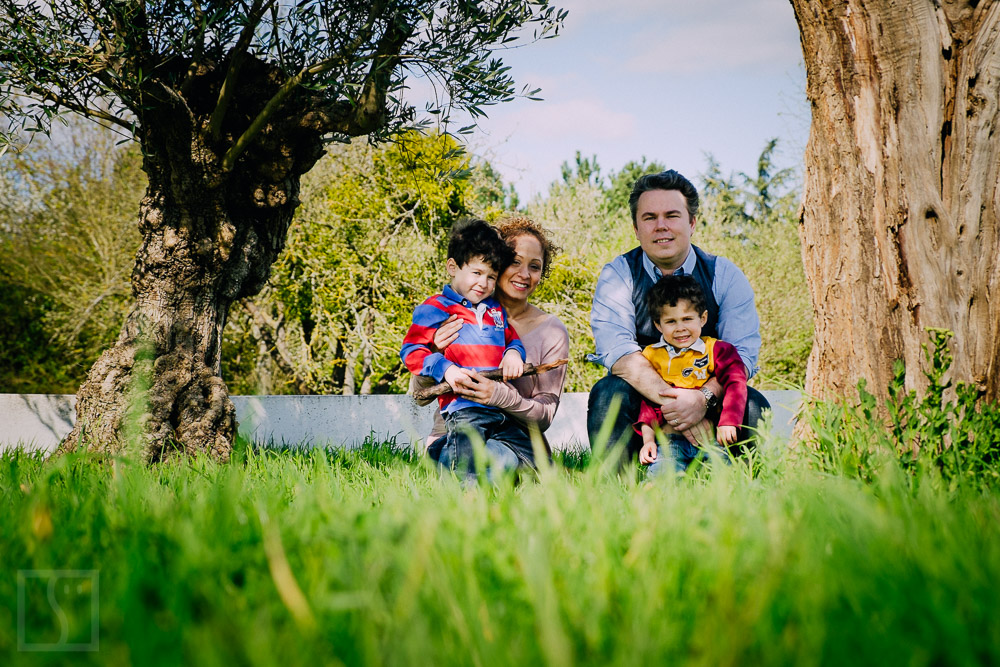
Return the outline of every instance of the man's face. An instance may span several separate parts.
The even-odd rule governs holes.
[[[655,265],[664,273],[671,273],[682,265],[688,254],[691,244],[691,237],[696,221],[689,215],[684,197],[679,190],[651,190],[643,193],[638,199],[636,214],[635,233],[642,249]]]
[[[447,260],[447,269],[451,279],[451,286],[453,290],[473,304],[477,304],[492,294],[494,290],[497,277],[497,273],[495,269],[484,261],[482,257],[471,258],[465,265],[459,266],[452,257]]]

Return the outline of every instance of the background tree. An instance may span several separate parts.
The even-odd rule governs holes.
[[[261,362],[272,361],[276,369],[259,362],[257,391],[272,393],[277,388],[263,381],[269,377],[283,379],[295,393],[341,393],[404,392],[408,384],[409,372],[400,373],[399,346],[411,319],[412,308],[447,281],[443,268],[447,235],[455,220],[471,213],[475,195],[470,159],[449,136],[409,133],[377,149],[360,140],[334,148],[303,181],[303,202],[290,228],[286,249],[275,265],[269,285],[258,297],[241,302],[254,338],[267,350]]]
[[[758,157],[756,172],[752,175],[742,172],[725,176],[713,156],[708,155],[708,168],[702,177],[704,194],[695,242],[710,252],[727,257],[744,271],[755,291],[756,305],[761,321],[762,345],[759,362],[760,371],[751,382],[758,387],[802,387],[813,336],[812,311],[803,266],[798,228],[798,192],[792,187],[795,171],[789,168],[778,168],[773,159],[778,141],[771,139]]]
[[[136,146],[115,146],[115,136],[83,120],[76,120],[58,131],[58,141],[35,141],[25,150],[4,156],[0,182],[0,302],[0,390],[33,393],[67,393],[75,391],[100,353],[113,343],[131,303],[128,277],[141,239],[135,224],[135,208],[146,184]]]
[[[376,148],[361,140],[336,145],[302,180],[301,204],[293,217],[284,251],[275,264],[266,288],[233,307],[222,337],[221,375],[233,393],[333,393],[403,391],[407,382],[396,374],[397,350],[413,305],[444,278],[440,271],[448,228],[457,217],[469,214],[495,219],[509,209],[515,192],[484,159],[458,152],[451,137],[410,133]],[[23,152],[4,156],[0,182],[0,391],[66,393],[77,387],[102,350],[115,339],[117,322],[131,308],[128,269],[141,240],[130,213],[145,184],[135,145],[113,146],[114,135],[82,121],[72,124],[59,141],[33,143]],[[771,190],[775,199],[766,218],[747,218],[760,194],[740,171],[725,177],[709,155],[719,187],[705,185],[697,243],[738,262],[755,287],[765,343],[755,384],[761,387],[801,386],[812,333],[810,307],[799,248],[796,191],[788,186]],[[633,160],[598,184],[556,182],[524,211],[547,226],[563,248],[532,301],[563,319],[571,333],[571,356],[566,391],[587,391],[605,371],[583,359],[594,348],[588,319],[594,285],[602,264],[635,244],[626,203],[633,179],[662,165]],[[738,219],[717,214],[729,207],[740,212]],[[373,326],[357,335],[358,320]]]
[[[564,160],[560,167],[561,178],[564,184],[571,187],[579,185],[588,185],[601,186],[603,179],[600,173],[600,168],[595,154],[589,158],[583,157],[580,151],[576,151],[573,163]]]
[[[892,377],[893,359],[905,360],[907,389],[927,382],[920,371],[927,326],[953,330],[953,379],[973,383],[991,402],[1000,398],[1000,243],[996,216],[1000,203],[1000,106],[1000,3],[972,1],[792,0],[801,35],[813,119],[807,148],[802,221],[803,252],[816,319],[816,336],[808,368],[806,390],[817,395],[846,395],[860,378],[867,378],[869,388],[884,393]]]
[[[795,192],[789,186],[794,175],[793,168],[776,168],[774,156],[778,143],[776,137],[768,141],[758,158],[756,172],[751,175],[741,171],[736,175],[724,176],[716,159],[711,155],[707,155],[708,167],[702,178],[704,195],[710,216],[727,227],[730,233],[739,236],[749,227],[766,223],[776,215],[788,210],[790,204],[797,198]]]
[[[138,215],[142,242],[131,277],[135,302],[115,346],[102,355],[78,392],[77,423],[61,447],[120,451],[127,414],[140,414],[137,450],[146,461],[159,461],[178,451],[228,458],[236,426],[234,409],[220,375],[222,335],[231,303],[261,290],[281,249],[299,196],[299,179],[322,156],[325,137],[386,136],[414,118],[414,108],[404,99],[406,74],[421,74],[436,83],[442,99],[431,111],[459,107],[479,116],[482,105],[512,98],[516,91],[507,67],[491,53],[517,37],[524,26],[534,23],[536,37],[554,32],[564,15],[541,0],[446,0],[304,1],[293,5],[266,0],[234,5],[229,3],[53,0],[43,4],[2,0],[0,19],[0,106],[16,129],[45,130],[55,114],[78,113],[138,138],[149,183]]]
[[[644,155],[640,160],[630,160],[618,171],[613,171],[609,176],[609,185],[605,195],[607,205],[610,210],[628,209],[628,200],[635,182],[644,174],[664,171],[668,168],[662,163],[655,161],[649,162]]]

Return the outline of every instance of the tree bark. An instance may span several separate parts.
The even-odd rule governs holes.
[[[283,245],[298,199],[299,179],[323,153],[320,130],[305,130],[294,122],[294,103],[289,103],[288,123],[271,125],[230,172],[223,168],[224,151],[213,147],[205,132],[212,107],[199,111],[196,100],[175,99],[171,102],[152,99],[142,123],[143,166],[150,183],[140,207],[140,229],[144,237],[131,278],[135,305],[126,320],[117,343],[100,357],[77,393],[77,424],[60,446],[62,452],[82,446],[91,451],[135,454],[147,462],[163,461],[175,454],[206,453],[219,460],[228,460],[237,426],[234,408],[220,374],[222,334],[231,303],[260,291]],[[253,117],[252,106],[270,98],[278,82],[260,71],[260,63],[257,72],[246,77],[243,94],[233,101],[231,116],[244,122]],[[238,137],[241,129],[237,124],[230,132]],[[206,76],[222,77],[218,70]]]
[[[807,74],[807,94],[812,106],[812,125],[805,159],[806,169],[800,231],[815,316],[815,340],[807,371],[806,392],[821,397],[849,395],[861,377],[867,379],[869,390],[884,397],[896,358],[905,361],[907,388],[922,388],[926,327],[939,327],[954,331],[952,379],[974,383],[989,401],[997,401],[1000,384],[1000,240],[997,233],[997,211],[1000,204],[1000,134],[997,130],[1000,83],[1000,2],[905,0],[791,0],[799,26]]]

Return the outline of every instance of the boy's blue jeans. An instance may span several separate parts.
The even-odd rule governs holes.
[[[647,467],[647,477],[652,478],[670,471],[681,473],[685,472],[696,459],[704,463],[710,463],[712,456],[708,450],[692,445],[684,436],[677,434],[669,434],[667,447],[658,446],[657,459]],[[716,445],[712,447],[713,453],[718,455],[726,463],[730,462],[729,454],[723,447]]]
[[[535,467],[533,446],[528,432],[521,424],[498,409],[483,406],[465,408],[445,415],[444,419],[448,434],[430,445],[428,454],[442,466],[468,476],[475,476],[475,469],[473,451],[473,439],[477,437],[484,443],[488,458],[488,471],[491,477],[522,466]]]

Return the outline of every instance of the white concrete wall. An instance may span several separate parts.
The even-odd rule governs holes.
[[[377,396],[233,396],[241,433],[254,442],[261,444],[299,444],[345,446],[358,446],[370,437],[379,442],[394,438],[397,444],[409,445],[420,440],[430,430],[434,406],[420,408],[407,395],[381,395]],[[71,429],[75,418],[75,397],[71,395],[0,394],[0,451],[20,445],[30,449],[52,450]],[[587,446],[586,423],[588,393],[569,393],[564,395],[555,419],[546,435],[553,449],[577,449]],[[773,433],[786,438],[790,435],[795,412],[801,399],[798,391],[770,391],[764,393],[774,408]]]

